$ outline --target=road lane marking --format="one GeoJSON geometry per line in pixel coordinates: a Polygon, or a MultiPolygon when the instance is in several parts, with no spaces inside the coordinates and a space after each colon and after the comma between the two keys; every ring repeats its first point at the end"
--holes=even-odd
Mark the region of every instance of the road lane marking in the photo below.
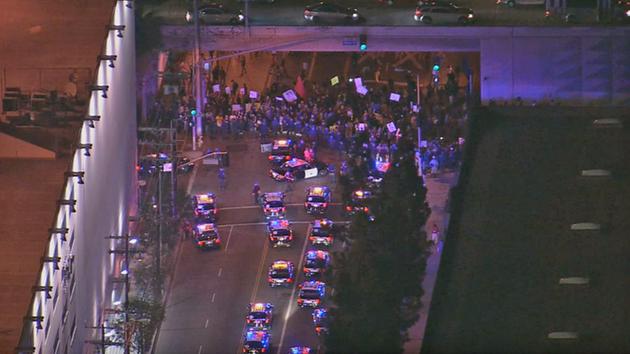
{"type": "MultiPolygon", "coordinates": [[[[243,206],[239,206],[223,207],[218,208],[221,210],[236,210],[257,209],[261,209],[261,206],[257,205],[247,205],[243,206]]],[[[297,206],[302,206],[305,204],[301,203],[288,203],[284,205],[286,206],[292,207],[297,206]]],[[[330,206],[338,206],[342,205],[342,203],[329,203],[330,206]]]]}
{"type": "Polygon", "coordinates": [[[222,267],[220,267],[218,273],[218,277],[221,277],[222,273],[222,267]]]}
{"type": "MultiPolygon", "coordinates": [[[[251,223],[242,223],[224,224],[216,226],[218,227],[234,227],[251,226],[255,226],[266,225],[269,223],[267,222],[253,222],[251,223]]],[[[308,224],[312,223],[314,219],[310,220],[302,221],[290,221],[290,224],[308,224]]],[[[349,224],[350,222],[351,221],[341,220],[333,220],[333,223],[340,224],[349,224]]]]}
{"type": "Polygon", "coordinates": [[[217,292],[213,293],[212,297],[211,302],[214,303],[216,294],[216,293],[217,292]]]}
{"type": "Polygon", "coordinates": [[[198,173],[199,164],[195,164],[191,177],[190,177],[186,191],[187,195],[190,195],[194,182],[195,178],[196,180],[197,171],[198,173]]]}
{"type": "MultiPolygon", "coordinates": [[[[284,323],[282,329],[279,343],[277,352],[282,354],[282,348],[285,335],[288,323],[289,318],[291,314],[297,288],[297,281],[293,285],[292,291],[284,318],[284,323]]],[[[302,269],[304,259],[304,255],[307,247],[308,241],[308,236],[311,230],[311,225],[309,224],[306,232],[301,254],[300,255],[300,260],[297,268],[298,270],[302,269]]],[[[297,279],[297,274],[295,278],[297,279]]]]}
{"type": "MultiPolygon", "coordinates": [[[[264,267],[266,258],[269,248],[269,242],[266,237],[264,243],[262,255],[257,272],[257,276],[255,281],[255,285],[251,294],[249,303],[255,302],[255,300],[259,286],[260,281],[262,276],[262,272],[264,267]]],[[[240,334],[244,335],[247,327],[247,323],[245,323],[240,334]]],[[[242,352],[242,348],[240,343],[235,352],[238,354],[242,352]]]]}
{"type": "Polygon", "coordinates": [[[226,243],[224,251],[227,252],[229,245],[232,233],[234,227],[232,226],[231,225],[230,229],[226,243]]]}
{"type": "Polygon", "coordinates": [[[206,319],[205,323],[204,328],[208,328],[209,323],[209,319],[206,319]]]}
{"type": "Polygon", "coordinates": [[[199,346],[198,354],[201,354],[202,353],[202,349],[203,349],[202,345],[199,346]]]}

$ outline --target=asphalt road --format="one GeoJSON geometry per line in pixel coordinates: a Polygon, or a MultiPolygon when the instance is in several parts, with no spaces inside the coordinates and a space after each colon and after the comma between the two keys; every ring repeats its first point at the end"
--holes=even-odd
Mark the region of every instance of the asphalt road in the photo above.
{"type": "MultiPolygon", "coordinates": [[[[457,5],[473,9],[477,18],[476,25],[543,25],[547,23],[544,18],[544,6],[520,6],[513,8],[498,6],[494,0],[453,0],[457,5]]],[[[356,7],[365,20],[357,24],[363,26],[426,26],[413,20],[415,9],[415,1],[399,1],[393,7],[381,5],[377,0],[372,1],[351,1],[341,2],[349,6],[356,7]]],[[[287,26],[312,26],[313,24],[304,20],[303,14],[305,5],[313,3],[315,1],[284,1],[280,0],[273,4],[261,3],[252,3],[249,7],[250,26],[268,26],[272,25],[287,26]]],[[[180,2],[168,2],[157,7],[145,6],[144,15],[151,14],[156,17],[161,18],[168,24],[186,24],[185,15],[188,9],[180,2]]],[[[231,1],[223,1],[229,8],[244,10],[243,2],[231,1]]]]}
{"type": "MultiPolygon", "coordinates": [[[[304,345],[318,348],[320,343],[315,333],[310,310],[296,308],[297,291],[295,286],[304,280],[301,272],[297,271],[297,280],[291,288],[270,288],[267,283],[267,269],[274,260],[282,259],[292,261],[300,271],[303,254],[311,247],[306,238],[310,222],[314,218],[303,211],[304,191],[307,185],[331,185],[331,177],[322,177],[295,183],[293,191],[288,193],[288,220],[292,222],[295,235],[291,248],[273,248],[268,242],[264,217],[260,208],[255,206],[250,193],[254,182],[260,183],[262,191],[284,191],[285,184],[274,182],[267,174],[269,167],[265,154],[261,153],[257,138],[248,141],[228,141],[219,145],[229,150],[231,166],[227,168],[227,187],[225,191],[218,191],[217,167],[200,165],[192,176],[191,193],[212,192],[217,193],[219,212],[219,232],[223,240],[222,249],[214,251],[201,251],[195,248],[191,241],[183,242],[175,269],[174,280],[166,306],[166,316],[160,331],[156,349],[157,354],[176,353],[240,353],[245,327],[246,306],[251,302],[271,302],[274,306],[274,316],[272,329],[272,352],[286,352],[291,346],[304,345]]],[[[341,205],[334,205],[326,216],[334,220],[341,220],[341,205]]],[[[336,156],[323,156],[322,161],[333,162],[336,156]]],[[[338,242],[333,249],[341,248],[338,242]]],[[[337,195],[333,202],[340,202],[337,195]]]]}

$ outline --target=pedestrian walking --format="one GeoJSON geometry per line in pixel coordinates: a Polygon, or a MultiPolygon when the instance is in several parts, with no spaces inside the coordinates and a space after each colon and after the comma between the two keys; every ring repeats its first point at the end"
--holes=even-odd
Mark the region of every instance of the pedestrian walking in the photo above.
{"type": "Polygon", "coordinates": [[[226,186],[226,178],[225,171],[223,168],[219,168],[218,172],[219,188],[220,190],[224,190],[226,186]]]}
{"type": "Polygon", "coordinates": [[[285,180],[287,184],[287,186],[285,192],[291,192],[293,188],[293,186],[292,186],[295,179],[293,175],[290,171],[287,170],[284,175],[285,180]]]}
{"type": "Polygon", "coordinates": [[[431,235],[431,241],[435,247],[438,244],[440,236],[440,231],[437,225],[435,224],[433,224],[431,235]]]}
{"type": "Polygon", "coordinates": [[[240,75],[241,77],[247,74],[246,62],[246,58],[245,55],[241,55],[240,57],[241,73],[240,75]]]}
{"type": "Polygon", "coordinates": [[[258,204],[260,199],[260,185],[259,187],[258,183],[255,183],[253,188],[252,193],[254,200],[254,204],[258,204]]]}
{"type": "Polygon", "coordinates": [[[438,171],[439,167],[439,163],[436,157],[437,156],[433,156],[429,163],[429,165],[431,169],[431,173],[432,175],[436,175],[438,171]]]}

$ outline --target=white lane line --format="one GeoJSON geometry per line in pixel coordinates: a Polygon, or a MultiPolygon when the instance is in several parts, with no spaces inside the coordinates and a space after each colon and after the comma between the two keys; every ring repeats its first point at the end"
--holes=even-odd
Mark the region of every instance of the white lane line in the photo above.
{"type": "MultiPolygon", "coordinates": [[[[257,272],[257,275],[254,288],[250,297],[250,303],[253,303],[255,300],[259,286],[262,274],[262,271],[264,267],[266,258],[269,248],[269,242],[266,238],[264,243],[262,255],[257,272]]],[[[242,353],[242,348],[240,343],[236,350],[236,354],[242,353]]],[[[242,329],[241,334],[242,336],[245,332],[247,327],[247,323],[245,323],[242,329]]]]}
{"type": "Polygon", "coordinates": [[[203,349],[202,345],[199,346],[198,354],[201,354],[202,353],[202,349],[203,349]]]}
{"type": "Polygon", "coordinates": [[[227,252],[229,245],[232,233],[234,227],[232,226],[231,225],[230,229],[226,243],[225,248],[224,247],[225,252],[227,252]]]}
{"type": "Polygon", "coordinates": [[[222,273],[222,267],[220,267],[218,273],[218,277],[221,277],[222,273]]]}
{"type": "MultiPolygon", "coordinates": [[[[217,292],[213,293],[212,297],[211,302],[214,303],[216,294],[216,293],[217,292]]],[[[206,323],[207,325],[207,322],[206,323]]],[[[207,329],[207,326],[206,327],[207,329]]]]}
{"type": "MultiPolygon", "coordinates": [[[[261,209],[261,206],[257,205],[248,205],[244,206],[237,206],[223,207],[219,207],[219,210],[235,210],[256,209],[261,209]]],[[[292,206],[290,207],[297,206],[302,206],[305,204],[301,203],[289,203],[284,205],[288,206],[292,206]]],[[[338,206],[342,205],[342,203],[329,203],[330,206],[338,206]]]]}
{"type": "Polygon", "coordinates": [[[199,164],[195,164],[193,171],[189,180],[188,185],[186,190],[188,195],[190,195],[194,182],[195,181],[199,166],[199,164]]]}
{"type": "MultiPolygon", "coordinates": [[[[224,224],[216,226],[218,227],[234,227],[251,226],[255,226],[266,225],[269,223],[265,222],[253,222],[251,223],[244,223],[224,224]]],[[[303,221],[293,221],[289,220],[291,224],[308,224],[312,223],[313,220],[303,221]]],[[[350,222],[351,221],[339,220],[333,220],[333,223],[342,224],[349,224],[350,222]]]]}
{"type": "Polygon", "coordinates": [[[209,319],[206,319],[205,323],[204,328],[208,328],[209,323],[209,319]]]}
{"type": "MultiPolygon", "coordinates": [[[[289,318],[291,314],[297,288],[297,280],[293,285],[292,291],[284,318],[284,323],[282,329],[279,343],[277,352],[282,354],[283,343],[288,323],[289,318]]],[[[308,236],[311,230],[311,225],[309,225],[306,232],[301,254],[299,255],[303,255],[307,247],[308,241],[308,236]]],[[[303,265],[304,257],[300,256],[300,260],[297,269],[301,270],[303,265]]]]}

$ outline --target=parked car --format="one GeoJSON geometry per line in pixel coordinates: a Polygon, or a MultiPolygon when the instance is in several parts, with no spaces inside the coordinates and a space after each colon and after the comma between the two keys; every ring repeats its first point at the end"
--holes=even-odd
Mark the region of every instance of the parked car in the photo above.
{"type": "Polygon", "coordinates": [[[304,14],[304,20],[314,23],[325,22],[358,22],[363,19],[356,8],[345,7],[334,3],[324,2],[320,2],[305,7],[304,14]]]}
{"type": "Polygon", "coordinates": [[[436,2],[431,4],[419,6],[416,9],[414,16],[414,20],[426,24],[457,24],[461,25],[473,22],[475,18],[474,12],[469,8],[460,7],[451,3],[445,4],[436,2]]]}
{"type": "MultiPolygon", "coordinates": [[[[199,7],[199,17],[200,23],[207,24],[229,24],[236,25],[243,24],[245,20],[245,17],[240,10],[235,10],[228,8],[221,4],[215,3],[199,7]]],[[[187,10],[186,17],[187,22],[193,22],[193,14],[187,10]]]]}

